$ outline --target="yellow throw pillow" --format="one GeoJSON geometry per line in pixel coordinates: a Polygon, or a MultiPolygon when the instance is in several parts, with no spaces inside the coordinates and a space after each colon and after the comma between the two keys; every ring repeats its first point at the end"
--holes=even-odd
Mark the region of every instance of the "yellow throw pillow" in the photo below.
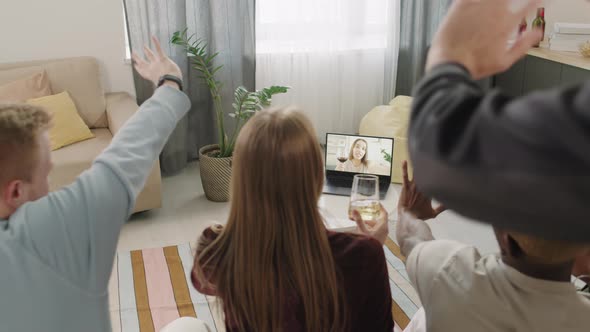
{"type": "Polygon", "coordinates": [[[56,150],[62,147],[94,137],[91,131],[78,114],[76,107],[68,92],[66,91],[55,95],[27,100],[28,104],[40,106],[46,109],[52,117],[52,126],[49,132],[52,150],[56,150]]]}

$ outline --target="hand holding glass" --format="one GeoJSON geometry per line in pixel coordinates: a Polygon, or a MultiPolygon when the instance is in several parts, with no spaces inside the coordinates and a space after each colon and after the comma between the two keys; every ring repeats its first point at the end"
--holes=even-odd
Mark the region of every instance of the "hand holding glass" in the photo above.
{"type": "Polygon", "coordinates": [[[354,221],[353,211],[357,211],[364,222],[376,221],[379,217],[381,212],[381,207],[379,199],[379,182],[377,176],[369,175],[355,175],[352,188],[349,209],[349,218],[354,221]]]}

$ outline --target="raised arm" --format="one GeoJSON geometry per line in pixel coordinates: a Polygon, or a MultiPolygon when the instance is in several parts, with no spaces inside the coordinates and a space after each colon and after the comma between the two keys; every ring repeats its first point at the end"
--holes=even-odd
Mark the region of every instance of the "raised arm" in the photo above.
{"type": "Polygon", "coordinates": [[[590,224],[587,220],[590,210],[590,153],[590,82],[583,85],[534,93],[521,98],[510,98],[498,91],[484,92],[473,80],[497,73],[508,68],[525,53],[540,35],[533,31],[525,35],[511,47],[506,47],[509,34],[537,1],[485,0],[478,1],[458,0],[453,3],[448,16],[433,43],[427,66],[428,73],[416,88],[410,130],[410,151],[419,188],[426,194],[444,203],[447,207],[472,218],[488,222],[496,226],[554,239],[590,241],[590,224]]]}
{"type": "MultiPolygon", "coordinates": [[[[171,82],[157,89],[153,97],[142,104],[140,108],[117,133],[108,148],[98,156],[89,170],[85,172],[71,185],[25,207],[23,211],[26,215],[27,225],[22,235],[30,238],[31,247],[51,266],[58,271],[66,278],[83,288],[102,293],[106,288],[112,268],[113,259],[120,230],[133,209],[136,197],[142,189],[156,159],[177,123],[188,111],[190,103],[186,95],[178,90],[177,84],[171,82]]],[[[135,55],[136,68],[141,75],[153,81],[165,74],[181,77],[180,70],[162,51],[157,40],[154,40],[158,50],[156,55],[146,48],[148,60],[144,61],[135,55]]]]}
{"type": "Polygon", "coordinates": [[[434,240],[430,227],[424,220],[436,218],[439,214],[445,211],[445,207],[441,205],[435,208],[432,204],[432,200],[425,196],[417,190],[414,180],[409,180],[407,160],[402,163],[403,184],[401,194],[398,203],[398,221],[396,227],[396,238],[400,247],[402,255],[408,257],[414,248],[421,243],[434,240]]]}

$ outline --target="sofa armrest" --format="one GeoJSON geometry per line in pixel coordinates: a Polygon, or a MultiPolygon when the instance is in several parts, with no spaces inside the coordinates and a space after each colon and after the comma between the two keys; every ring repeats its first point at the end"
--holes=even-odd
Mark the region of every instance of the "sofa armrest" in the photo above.
{"type": "Polygon", "coordinates": [[[116,93],[108,93],[105,95],[106,99],[106,111],[109,129],[114,137],[127,120],[136,112],[139,107],[134,97],[125,92],[118,92],[116,93]]]}

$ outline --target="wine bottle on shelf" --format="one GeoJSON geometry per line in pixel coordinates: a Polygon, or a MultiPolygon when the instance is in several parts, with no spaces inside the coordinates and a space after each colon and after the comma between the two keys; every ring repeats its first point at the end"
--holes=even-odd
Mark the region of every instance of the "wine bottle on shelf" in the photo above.
{"type": "Polygon", "coordinates": [[[526,20],[526,16],[525,18],[523,18],[519,26],[518,31],[518,36],[522,35],[526,30],[528,25],[526,20]]]}
{"type": "MultiPolygon", "coordinates": [[[[543,36],[541,40],[540,41],[544,40],[545,30],[546,21],[545,20],[545,8],[542,7],[537,9],[537,15],[535,19],[533,20],[532,24],[532,28],[534,29],[538,29],[542,30],[543,34],[543,36]]],[[[540,42],[539,43],[534,47],[538,47],[540,46],[540,42]]]]}

